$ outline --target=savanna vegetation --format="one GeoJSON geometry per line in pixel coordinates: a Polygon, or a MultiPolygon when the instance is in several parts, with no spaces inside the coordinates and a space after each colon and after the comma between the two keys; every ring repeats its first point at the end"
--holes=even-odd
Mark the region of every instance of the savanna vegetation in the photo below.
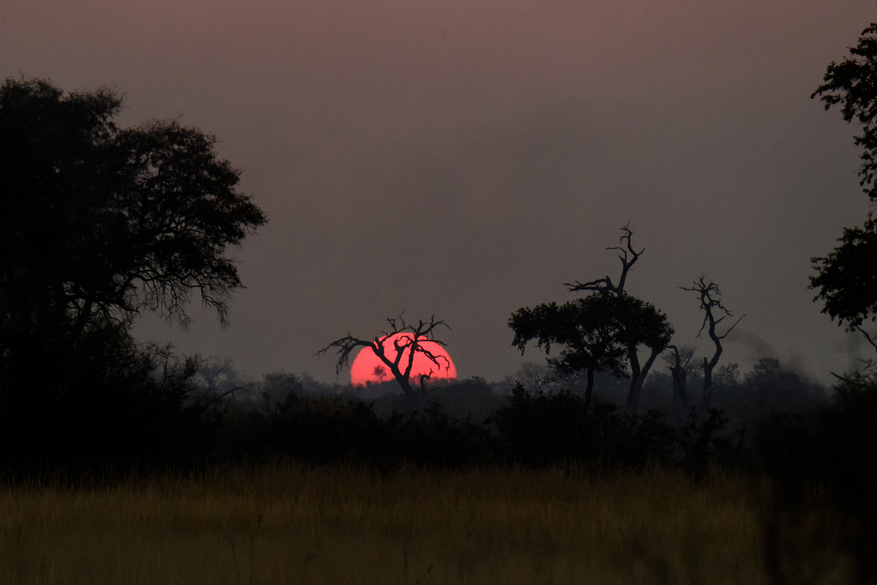
{"type": "MultiPolygon", "coordinates": [[[[0,582],[16,583],[877,583],[877,370],[872,362],[826,388],[765,357],[748,373],[722,360],[722,342],[741,318],[727,308],[717,284],[702,275],[681,290],[696,297],[713,350],[699,359],[655,305],[628,294],[624,286],[645,249],[634,247],[631,227],[622,227],[619,276],[566,284],[574,300],[521,308],[509,318],[514,347],[545,352],[546,365],[531,364],[507,380],[411,381],[401,347],[385,362],[396,380],[360,389],[317,382],[305,374],[269,373],[258,381],[242,381],[229,361],[176,357],[171,348],[135,343],[129,328],[139,313],[150,309],[185,324],[187,304],[194,295],[225,319],[230,294],[242,284],[226,252],[266,222],[263,212],[237,188],[240,172],[216,156],[213,137],[173,122],[151,122],[129,130],[114,125],[122,100],[111,91],[66,94],[46,81],[8,79],[0,91],[0,582]]],[[[870,215],[863,228],[847,229],[837,250],[813,261],[817,274],[810,281],[827,314],[874,345],[877,262],[870,215]]],[[[862,185],[874,197],[873,119],[877,108],[877,25],[870,26],[845,62],[831,65],[815,95],[864,127],[862,185]]],[[[432,318],[414,325],[390,320],[394,333],[409,331],[411,356],[443,321],[432,318]]],[[[385,350],[380,341],[348,337],[331,342],[341,368],[360,345],[385,350]]]]}
{"type": "Polygon", "coordinates": [[[591,469],[497,467],[456,470],[405,468],[388,475],[358,466],[314,466],[290,463],[275,465],[215,467],[195,477],[156,473],[72,489],[63,477],[1,488],[0,563],[4,583],[88,583],[93,585],[127,583],[239,584],[244,583],[519,583],[773,583],[768,565],[800,582],[829,583],[853,582],[856,571],[855,555],[844,547],[847,531],[828,498],[814,493],[792,516],[774,505],[775,487],[768,476],[716,473],[698,483],[681,473],[653,465],[643,470],[596,473],[591,469]]]}

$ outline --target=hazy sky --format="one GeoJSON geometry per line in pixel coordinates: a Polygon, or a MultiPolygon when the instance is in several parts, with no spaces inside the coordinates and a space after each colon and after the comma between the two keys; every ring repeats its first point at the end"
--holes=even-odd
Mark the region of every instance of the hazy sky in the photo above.
{"type": "Polygon", "coordinates": [[[242,186],[266,212],[270,223],[233,252],[246,287],[231,303],[231,326],[223,330],[212,315],[194,306],[195,324],[185,333],[152,317],[137,324],[139,338],[173,342],[183,353],[232,357],[239,368],[254,376],[272,371],[309,372],[319,380],[334,381],[334,362],[313,353],[347,332],[364,337],[378,334],[389,316],[444,318],[453,329],[443,335],[461,377],[480,375],[492,381],[513,373],[524,360],[543,361],[534,347],[522,358],[512,346],[508,318],[517,307],[574,299],[562,282],[618,275],[618,260],[603,248],[617,244],[620,227],[630,221],[636,246],[647,249],[629,276],[628,290],[664,310],[677,329],[676,344],[693,344],[702,318],[695,296],[677,289],[703,274],[719,283],[727,306],[746,318],[728,340],[726,357],[747,368],[758,355],[774,356],[822,380],[850,365],[850,339],[812,302],[810,257],[827,255],[844,226],[862,225],[869,205],[858,184],[859,153],[851,141],[856,129],[809,98],[831,60],[840,60],[877,13],[872,0],[318,0],[0,0],[0,76],[47,77],[66,90],[111,86],[126,95],[125,126],[153,118],[174,118],[218,136],[220,154],[244,171],[242,186]]]}

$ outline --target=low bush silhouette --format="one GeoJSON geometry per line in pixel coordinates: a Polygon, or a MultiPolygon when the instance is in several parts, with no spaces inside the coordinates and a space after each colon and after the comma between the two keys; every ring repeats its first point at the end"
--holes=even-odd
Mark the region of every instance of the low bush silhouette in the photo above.
{"type": "Polygon", "coordinates": [[[198,368],[196,360],[176,358],[168,347],[136,345],[123,327],[110,323],[90,327],[75,341],[59,336],[48,341],[21,339],[0,361],[0,438],[5,449],[0,456],[7,468],[21,472],[43,468],[126,467],[147,461],[169,465],[187,465],[197,458],[201,445],[216,422],[220,407],[215,397],[202,393],[192,380],[198,368]]]}
{"type": "Polygon", "coordinates": [[[688,471],[700,475],[706,470],[717,447],[728,453],[729,447],[718,437],[727,422],[715,408],[706,420],[698,422],[694,413],[685,427],[675,428],[666,421],[663,413],[653,410],[641,416],[623,414],[616,405],[595,401],[592,409],[587,409],[585,399],[568,391],[530,394],[519,383],[514,389],[507,405],[497,410],[488,421],[496,430],[496,439],[508,460],[527,465],[543,465],[590,462],[604,468],[642,469],[648,464],[681,465],[688,471]]]}

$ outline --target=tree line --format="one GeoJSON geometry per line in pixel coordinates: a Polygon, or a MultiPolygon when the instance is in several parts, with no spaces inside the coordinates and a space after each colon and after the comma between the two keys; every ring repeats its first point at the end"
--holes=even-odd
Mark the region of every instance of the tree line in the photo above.
{"type": "MultiPolygon", "coordinates": [[[[0,85],[0,173],[3,189],[0,201],[0,428],[12,460],[37,456],[65,461],[98,453],[106,459],[147,459],[151,453],[181,454],[216,429],[228,411],[239,406],[235,395],[213,392],[198,383],[199,361],[175,357],[168,347],[136,344],[130,327],[142,311],[154,311],[185,327],[187,305],[197,298],[226,323],[230,296],[242,286],[236,267],[225,253],[267,222],[264,212],[238,188],[240,171],[216,155],[216,137],[172,121],[151,121],[132,128],[120,128],[115,121],[123,101],[113,90],[65,93],[46,80],[9,78],[0,85]]],[[[725,306],[719,286],[704,275],[679,288],[693,296],[704,316],[699,335],[710,338],[711,354],[696,359],[692,348],[673,342],[674,331],[665,314],[649,302],[629,294],[626,283],[645,250],[634,245],[632,228],[626,225],[618,242],[619,275],[565,283],[575,300],[520,308],[509,317],[513,346],[524,352],[531,342],[546,354],[548,365],[556,378],[582,374],[584,394],[567,393],[584,421],[605,415],[607,406],[594,398],[595,381],[602,375],[627,380],[622,411],[613,411],[629,432],[653,414],[640,414],[644,387],[662,355],[671,375],[676,437],[686,425],[718,431],[724,415],[714,410],[716,380],[725,339],[742,319],[725,306]]],[[[813,261],[816,273],[810,281],[825,312],[877,348],[865,324],[877,317],[877,222],[870,213],[863,228],[846,229],[835,251],[813,261]]],[[[877,25],[870,26],[844,62],[829,65],[824,82],[814,93],[828,108],[840,104],[845,121],[858,121],[864,133],[855,140],[863,148],[862,187],[874,201],[877,94],[877,25]]],[[[421,341],[441,342],[435,335],[446,323],[432,316],[428,321],[388,320],[391,329],[369,339],[347,335],[328,344],[320,353],[335,351],[339,372],[356,348],[371,348],[387,367],[414,410],[411,421],[427,415],[430,375],[411,380],[413,355],[422,353],[437,367],[443,366],[421,341]],[[394,352],[384,343],[393,336],[394,352]]],[[[539,395],[520,385],[501,408],[525,404],[530,410],[555,403],[563,393],[539,395]]],[[[838,388],[858,388],[865,396],[874,384],[873,369],[840,378],[838,388]]],[[[538,416],[475,422],[493,432],[511,428],[500,420],[538,420],[538,416]]],[[[294,391],[286,408],[310,402],[294,391]]],[[[264,416],[280,416],[276,403],[264,416]]]]}

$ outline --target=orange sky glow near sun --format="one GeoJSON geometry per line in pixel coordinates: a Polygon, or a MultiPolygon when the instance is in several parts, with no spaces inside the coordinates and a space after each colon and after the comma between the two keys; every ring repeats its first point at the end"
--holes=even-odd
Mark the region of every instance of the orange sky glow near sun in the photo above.
{"type": "MultiPolygon", "coordinates": [[[[351,385],[356,386],[364,386],[370,383],[379,383],[393,380],[394,378],[388,366],[382,362],[371,347],[363,347],[358,353],[351,366],[351,385]]],[[[431,380],[456,378],[456,369],[450,357],[445,349],[437,343],[420,338],[419,344],[435,356],[441,365],[437,366],[427,357],[419,352],[415,354],[414,361],[411,372],[412,379],[421,374],[431,374],[431,380]]],[[[383,341],[387,356],[392,362],[397,356],[393,341],[405,337],[410,339],[411,333],[398,333],[383,341]]],[[[407,364],[409,350],[405,349],[399,369],[404,369],[403,364],[407,364]]]]}

